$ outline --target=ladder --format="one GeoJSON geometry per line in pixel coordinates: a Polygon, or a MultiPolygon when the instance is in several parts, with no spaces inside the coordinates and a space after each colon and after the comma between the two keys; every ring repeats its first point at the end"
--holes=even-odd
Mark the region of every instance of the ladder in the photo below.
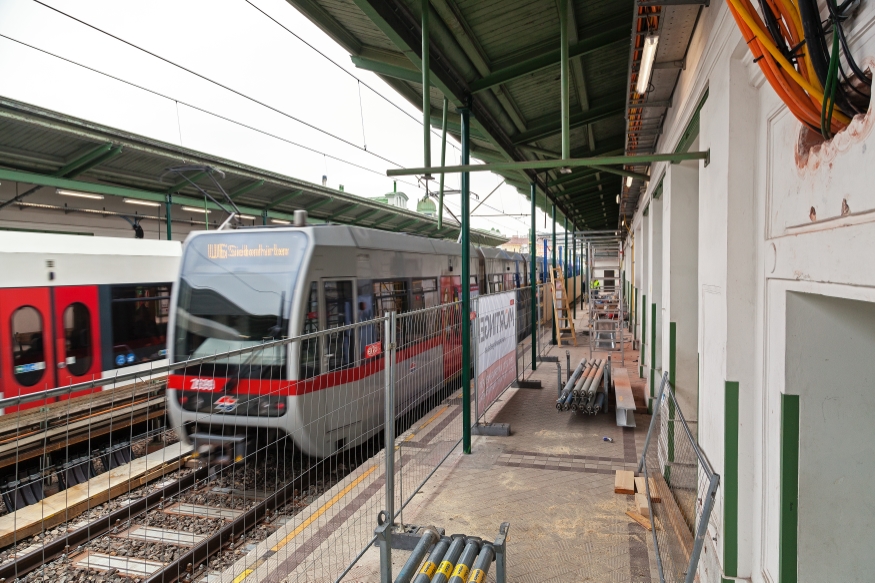
{"type": "Polygon", "coordinates": [[[576,334],[573,320],[571,316],[571,309],[565,289],[563,271],[563,267],[552,267],[550,273],[551,278],[554,324],[556,328],[557,346],[562,346],[562,333],[566,332],[571,334],[573,345],[577,346],[576,334]]]}

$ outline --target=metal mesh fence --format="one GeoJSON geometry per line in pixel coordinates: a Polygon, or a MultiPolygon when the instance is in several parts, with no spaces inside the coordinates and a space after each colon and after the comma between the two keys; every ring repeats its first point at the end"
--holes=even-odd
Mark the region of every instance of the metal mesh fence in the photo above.
{"type": "Polygon", "coordinates": [[[669,583],[682,582],[691,583],[695,578],[702,546],[712,516],[719,478],[696,442],[675,397],[673,389],[665,372],[639,466],[639,472],[645,476],[650,509],[653,536],[661,581],[669,583]]]}

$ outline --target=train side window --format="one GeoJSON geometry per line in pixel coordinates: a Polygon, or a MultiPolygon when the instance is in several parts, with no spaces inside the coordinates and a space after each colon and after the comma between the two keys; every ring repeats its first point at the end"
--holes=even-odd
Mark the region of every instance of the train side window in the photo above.
{"type": "MultiPolygon", "coordinates": [[[[319,337],[301,341],[300,364],[300,378],[303,379],[311,378],[319,374],[319,337]]],[[[316,282],[311,282],[309,293],[305,309],[305,314],[302,334],[311,334],[317,332],[319,327],[318,322],[318,288],[316,282]]]]}
{"type": "Polygon", "coordinates": [[[12,314],[11,323],[13,362],[13,372],[17,382],[23,386],[32,386],[38,383],[43,376],[46,367],[42,317],[37,309],[31,306],[22,306],[12,314]]]}
{"type": "Polygon", "coordinates": [[[69,305],[64,311],[63,316],[66,367],[71,374],[77,376],[85,374],[91,368],[92,358],[92,338],[90,312],[84,304],[77,302],[69,305]]]}
{"type": "Polygon", "coordinates": [[[113,361],[117,368],[166,358],[166,333],[169,313],[170,285],[165,284],[142,286],[112,286],[111,294],[113,361]]]}
{"type": "Polygon", "coordinates": [[[409,311],[407,282],[403,280],[398,280],[394,281],[374,282],[374,299],[377,317],[381,317],[390,312],[394,311],[401,313],[409,311]]]}
{"type": "MultiPolygon", "coordinates": [[[[353,282],[349,280],[340,280],[338,281],[325,281],[323,287],[326,315],[326,330],[352,324],[354,320],[354,305],[353,282]]],[[[326,337],[325,344],[328,372],[354,365],[356,359],[355,342],[353,330],[346,330],[330,334],[326,337]]]]}
{"type": "Polygon", "coordinates": [[[434,278],[427,278],[429,279],[412,280],[412,290],[413,294],[412,309],[415,310],[432,307],[439,304],[439,292],[437,286],[437,280],[434,278]]]}

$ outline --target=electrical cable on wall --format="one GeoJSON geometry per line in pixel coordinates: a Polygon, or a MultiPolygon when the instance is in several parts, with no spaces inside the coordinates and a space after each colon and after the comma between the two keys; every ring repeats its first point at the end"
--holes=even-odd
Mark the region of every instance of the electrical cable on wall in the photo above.
{"type": "Polygon", "coordinates": [[[830,15],[827,28],[821,20],[816,0],[759,0],[762,17],[748,0],[726,0],[731,12],[757,63],[771,86],[797,119],[809,128],[827,139],[848,126],[853,116],[867,111],[870,98],[871,76],[860,69],[849,49],[842,25],[849,17],[854,0],[848,0],[840,5],[834,0],[826,0],[830,15]],[[841,60],[842,54],[856,79],[849,79],[841,60]],[[827,32],[832,34],[831,42],[827,43],[827,32]],[[845,79],[845,84],[840,83],[839,76],[845,79]],[[863,87],[854,87],[855,81],[863,87]]]}

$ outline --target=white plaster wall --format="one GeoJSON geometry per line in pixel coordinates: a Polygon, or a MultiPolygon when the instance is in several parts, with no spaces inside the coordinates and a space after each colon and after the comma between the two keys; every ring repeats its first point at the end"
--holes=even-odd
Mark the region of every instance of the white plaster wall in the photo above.
{"type": "MultiPolygon", "coordinates": [[[[663,244],[663,204],[661,199],[657,199],[650,202],[649,216],[650,222],[649,242],[648,246],[649,250],[648,258],[649,262],[648,272],[650,276],[648,286],[648,303],[656,306],[657,322],[655,359],[648,364],[656,370],[654,381],[658,387],[658,378],[662,371],[662,327],[664,320],[664,316],[662,312],[663,268],[662,264],[663,258],[662,248],[663,244]]],[[[648,328],[652,329],[653,324],[652,317],[652,308],[648,308],[648,328]]],[[[650,391],[655,395],[655,390],[650,391]]]]}
{"type": "MultiPolygon", "coordinates": [[[[665,325],[661,326],[663,341],[662,370],[670,370],[670,322],[675,322],[675,389],[679,404],[686,418],[692,422],[698,421],[698,381],[697,377],[698,343],[698,246],[699,162],[686,162],[670,166],[663,182],[663,268],[665,275],[662,284],[662,319],[665,325]]],[[[697,430],[693,427],[694,436],[697,430]]]]}

